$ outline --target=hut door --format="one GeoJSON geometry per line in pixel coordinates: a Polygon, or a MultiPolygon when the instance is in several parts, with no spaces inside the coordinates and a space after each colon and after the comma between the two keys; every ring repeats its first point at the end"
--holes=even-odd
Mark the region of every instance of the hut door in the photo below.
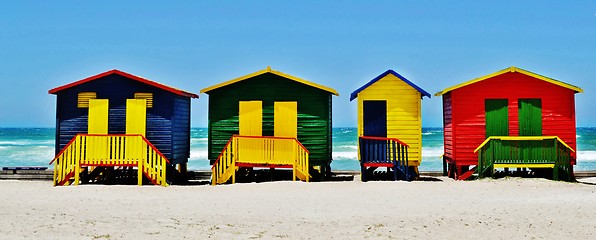
{"type": "Polygon", "coordinates": [[[274,102],[274,136],[281,137],[288,137],[297,138],[297,102],[274,102]]]}
{"type": "Polygon", "coordinates": [[[363,101],[363,132],[364,136],[387,137],[387,101],[363,101]]]}
{"type": "Polygon", "coordinates": [[[262,101],[240,101],[239,106],[239,135],[244,136],[262,136],[262,101]]]}
{"type": "Polygon", "coordinates": [[[519,136],[542,136],[542,114],[541,99],[518,99],[519,127],[519,136]]]}
{"type": "Polygon", "coordinates": [[[485,110],[486,132],[486,137],[495,136],[509,136],[508,127],[508,99],[485,99],[485,110]]]}
{"type": "Polygon", "coordinates": [[[146,126],[146,99],[127,99],[126,110],[126,134],[140,134],[145,136],[146,126]]]}
{"type": "MultiPolygon", "coordinates": [[[[279,137],[284,137],[297,138],[297,102],[274,102],[274,136],[279,137]]],[[[283,140],[281,141],[276,141],[274,145],[274,151],[273,153],[275,162],[284,162],[289,160],[295,158],[296,145],[293,140],[283,140]]]]}
{"type": "Polygon", "coordinates": [[[108,134],[108,119],[109,99],[89,99],[88,127],[88,134],[108,134]]]}

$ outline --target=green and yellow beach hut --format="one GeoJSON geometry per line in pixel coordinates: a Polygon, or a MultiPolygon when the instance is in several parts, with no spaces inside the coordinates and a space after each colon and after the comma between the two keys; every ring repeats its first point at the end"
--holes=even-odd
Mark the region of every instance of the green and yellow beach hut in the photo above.
{"type": "Polygon", "coordinates": [[[178,165],[180,172],[184,174],[190,153],[190,107],[192,98],[198,98],[198,95],[158,83],[145,78],[114,69],[52,89],[48,92],[57,96],[56,119],[56,156],[51,162],[54,166],[54,185],[76,184],[100,180],[108,181],[134,179],[141,185],[144,178],[155,184],[167,185],[166,169],[171,168],[170,173],[176,173],[173,166],[178,165]],[[135,167],[137,175],[132,174],[135,167]]]}
{"type": "Polygon", "coordinates": [[[362,178],[365,182],[368,176],[378,167],[386,167],[393,172],[394,179],[405,179],[410,180],[416,177],[422,156],[421,119],[421,101],[423,97],[431,98],[430,94],[393,70],[387,70],[353,92],[350,97],[350,102],[358,97],[358,120],[359,156],[362,172],[362,178]]]}
{"type": "Polygon", "coordinates": [[[213,184],[235,181],[236,171],[240,169],[263,168],[293,168],[294,177],[308,181],[310,173],[330,174],[332,142],[332,95],[339,95],[336,90],[268,68],[200,90],[209,95],[208,132],[208,156],[213,166],[213,184]]]}

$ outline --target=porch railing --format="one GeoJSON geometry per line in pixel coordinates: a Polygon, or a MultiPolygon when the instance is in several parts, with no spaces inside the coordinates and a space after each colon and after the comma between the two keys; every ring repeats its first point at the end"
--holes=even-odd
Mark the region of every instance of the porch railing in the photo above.
{"type": "Polygon", "coordinates": [[[408,158],[408,151],[409,145],[396,138],[373,137],[369,136],[360,136],[359,139],[360,161],[363,181],[367,181],[366,168],[371,167],[388,167],[393,169],[394,180],[402,179],[407,180],[412,180],[413,176],[409,169],[408,158]]]}
{"type": "Polygon", "coordinates": [[[296,138],[284,137],[260,136],[245,136],[234,135],[230,139],[215,162],[212,167],[212,185],[226,183],[231,178],[233,183],[235,183],[235,175],[237,168],[241,166],[281,168],[293,168],[293,180],[297,178],[302,180],[308,182],[310,177],[309,172],[309,152],[296,138]]]}
{"type": "Polygon", "coordinates": [[[474,152],[478,152],[478,170],[479,178],[493,176],[495,168],[553,168],[553,180],[571,180],[573,176],[571,164],[571,152],[575,151],[557,136],[493,136],[486,139],[474,152]]]}
{"type": "Polygon", "coordinates": [[[166,164],[169,164],[169,160],[143,136],[139,134],[77,134],[49,164],[55,164],[54,169],[54,186],[59,185],[64,185],[72,181],[77,186],[80,180],[79,175],[83,166],[119,166],[138,167],[138,184],[142,185],[143,173],[153,184],[166,186],[166,164]]]}

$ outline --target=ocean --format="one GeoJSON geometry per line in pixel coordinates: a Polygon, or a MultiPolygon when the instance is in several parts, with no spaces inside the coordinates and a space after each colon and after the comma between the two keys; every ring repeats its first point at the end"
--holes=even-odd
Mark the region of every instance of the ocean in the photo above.
{"type": "MultiPolygon", "coordinates": [[[[54,156],[54,149],[55,129],[51,128],[0,128],[0,167],[29,166],[47,166],[54,156]]],[[[333,128],[333,155],[332,170],[360,170],[357,158],[357,128],[333,128]]],[[[442,161],[439,157],[443,154],[443,133],[442,128],[422,128],[422,134],[423,156],[420,171],[442,171],[442,161]]],[[[596,170],[596,128],[588,127],[577,128],[578,153],[577,164],[574,170],[596,170]]],[[[191,128],[191,156],[187,167],[191,170],[206,170],[211,168],[207,159],[207,128],[191,128]]]]}

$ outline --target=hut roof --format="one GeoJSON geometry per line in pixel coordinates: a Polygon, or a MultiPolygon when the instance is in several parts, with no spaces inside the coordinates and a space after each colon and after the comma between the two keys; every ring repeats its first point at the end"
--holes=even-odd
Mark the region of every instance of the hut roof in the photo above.
{"type": "Polygon", "coordinates": [[[373,79],[363,86],[351,93],[350,100],[351,101],[357,98],[358,93],[362,91],[376,82],[384,77],[389,74],[391,74],[395,76],[403,81],[421,93],[422,97],[426,96],[426,97],[430,98],[431,96],[430,94],[407,79],[396,72],[390,69],[383,73],[373,79]]]}
{"type": "Polygon", "coordinates": [[[580,93],[584,91],[576,86],[541,75],[513,66],[508,68],[507,68],[494,73],[465,82],[445,89],[441,91],[436,93],[435,96],[440,96],[449,92],[465,86],[473,84],[493,77],[510,72],[516,72],[530,76],[540,80],[554,84],[574,91],[576,93],[580,93]]]}
{"type": "Polygon", "coordinates": [[[300,78],[289,75],[279,71],[273,70],[268,66],[266,69],[255,72],[244,76],[227,81],[213,86],[202,89],[199,93],[207,93],[210,91],[223,87],[239,82],[246,80],[253,77],[261,75],[266,73],[270,73],[292,80],[306,85],[326,91],[335,95],[339,97],[339,93],[334,89],[317,84],[300,78]]]}
{"type": "Polygon", "coordinates": [[[74,82],[58,87],[52,89],[48,91],[51,94],[56,94],[61,91],[69,88],[77,86],[81,84],[93,81],[109,75],[115,74],[126,77],[133,80],[149,85],[171,92],[178,95],[193,98],[198,98],[198,95],[193,93],[188,92],[175,88],[158,83],[147,79],[124,72],[116,69],[112,69],[114,70],[107,71],[84,79],[74,82]]]}

